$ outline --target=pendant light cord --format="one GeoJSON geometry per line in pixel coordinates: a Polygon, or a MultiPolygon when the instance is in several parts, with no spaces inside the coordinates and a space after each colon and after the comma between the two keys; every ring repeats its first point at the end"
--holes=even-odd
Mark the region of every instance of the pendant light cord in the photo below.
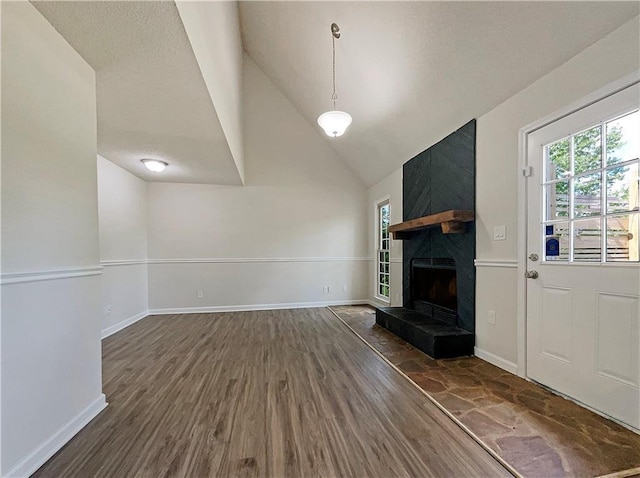
{"type": "Polygon", "coordinates": [[[332,96],[333,106],[334,111],[336,108],[336,102],[337,98],[336,89],[336,58],[335,41],[335,37],[332,33],[333,56],[333,92],[332,96]]]}

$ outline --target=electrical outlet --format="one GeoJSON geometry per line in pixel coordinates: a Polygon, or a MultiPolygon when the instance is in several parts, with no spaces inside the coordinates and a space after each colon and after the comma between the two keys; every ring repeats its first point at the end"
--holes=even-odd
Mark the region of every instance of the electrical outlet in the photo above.
{"type": "Polygon", "coordinates": [[[327,286],[326,289],[327,289],[327,293],[332,293],[332,286],[327,286]]]}
{"type": "Polygon", "coordinates": [[[488,313],[488,323],[491,325],[495,325],[496,323],[496,312],[492,310],[489,310],[488,313]]]}
{"type": "Polygon", "coordinates": [[[494,241],[502,241],[506,240],[506,226],[502,225],[500,226],[494,226],[494,235],[493,237],[494,241]]]}
{"type": "Polygon", "coordinates": [[[111,304],[109,304],[104,307],[105,314],[110,314],[112,311],[112,306],[111,304]]]}
{"type": "Polygon", "coordinates": [[[196,292],[196,296],[198,299],[202,299],[204,296],[204,291],[202,290],[197,290],[196,292]]]}

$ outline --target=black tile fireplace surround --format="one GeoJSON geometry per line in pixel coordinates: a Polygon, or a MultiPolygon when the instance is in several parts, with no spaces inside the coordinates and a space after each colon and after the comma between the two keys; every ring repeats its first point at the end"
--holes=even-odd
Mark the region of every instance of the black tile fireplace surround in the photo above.
{"type": "MultiPolygon", "coordinates": [[[[435,358],[473,355],[475,324],[475,222],[469,222],[466,233],[456,234],[445,234],[437,227],[413,232],[403,239],[403,307],[381,308],[376,312],[376,322],[435,358]],[[440,276],[435,285],[422,292],[414,291],[414,281],[419,286],[433,279],[434,273],[440,276]],[[455,287],[455,302],[452,296],[455,287]]],[[[403,165],[403,222],[449,210],[464,210],[475,211],[475,144],[476,122],[473,120],[403,165]]]]}

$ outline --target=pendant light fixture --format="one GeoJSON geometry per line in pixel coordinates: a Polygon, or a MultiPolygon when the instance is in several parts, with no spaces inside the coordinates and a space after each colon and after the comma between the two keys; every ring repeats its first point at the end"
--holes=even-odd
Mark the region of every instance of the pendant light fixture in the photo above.
{"type": "Polygon", "coordinates": [[[319,116],[317,121],[328,136],[335,137],[342,136],[352,121],[351,116],[345,112],[336,110],[336,103],[337,99],[336,88],[336,58],[335,41],[340,38],[340,28],[336,23],[332,23],[331,26],[333,53],[333,92],[332,96],[333,110],[326,112],[319,116]]]}

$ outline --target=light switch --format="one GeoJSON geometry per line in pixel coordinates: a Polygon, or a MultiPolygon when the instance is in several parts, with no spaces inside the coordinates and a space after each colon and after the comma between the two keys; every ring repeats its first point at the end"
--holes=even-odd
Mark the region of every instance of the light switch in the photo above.
{"type": "Polygon", "coordinates": [[[506,240],[506,226],[502,225],[500,226],[494,226],[494,237],[493,237],[495,241],[499,241],[506,240]]]}

